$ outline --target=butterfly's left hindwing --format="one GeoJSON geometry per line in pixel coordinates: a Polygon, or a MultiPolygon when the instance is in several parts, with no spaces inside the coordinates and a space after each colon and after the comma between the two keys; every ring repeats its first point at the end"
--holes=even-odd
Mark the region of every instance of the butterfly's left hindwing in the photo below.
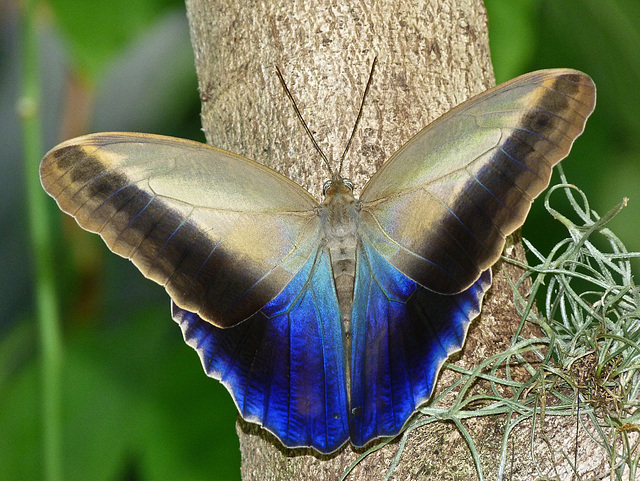
{"type": "Polygon", "coordinates": [[[230,392],[243,418],[260,425],[274,434],[288,447],[311,447],[325,453],[334,451],[347,441],[349,436],[344,360],[338,303],[334,292],[330,261],[327,253],[321,250],[316,257],[310,259],[284,290],[255,315],[238,325],[227,329],[216,328],[196,315],[173,305],[173,317],[180,325],[187,343],[197,351],[208,375],[220,380],[230,392]]]}

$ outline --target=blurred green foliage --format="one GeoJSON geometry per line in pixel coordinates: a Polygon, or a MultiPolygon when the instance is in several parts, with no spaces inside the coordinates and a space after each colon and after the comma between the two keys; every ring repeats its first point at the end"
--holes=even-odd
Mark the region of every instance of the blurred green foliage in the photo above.
{"type": "Polygon", "coordinates": [[[79,0],[48,0],[55,17],[55,22],[62,35],[74,67],[85,73],[93,80],[102,75],[117,54],[129,47],[140,34],[169,9],[178,7],[177,3],[170,0],[110,0],[108,8],[98,2],[79,0]]]}
{"type": "MultiPolygon", "coordinates": [[[[64,324],[63,461],[65,480],[240,479],[238,443],[234,430],[235,407],[222,385],[205,377],[195,353],[182,342],[178,327],[170,320],[168,300],[162,289],[144,280],[130,263],[110,254],[97,237],[80,231],[73,221],[63,217],[51,201],[51,216],[61,220],[53,243],[56,250],[64,324]]],[[[203,140],[199,127],[199,102],[183,2],[171,0],[117,0],[107,3],[91,0],[51,0],[42,6],[41,35],[44,136],[47,150],[61,140],[63,119],[70,115],[65,99],[74,85],[90,99],[86,130],[126,130],[154,132],[203,140]]],[[[498,82],[537,68],[574,67],[591,74],[599,88],[597,109],[564,165],[567,176],[590,196],[596,210],[605,212],[624,196],[631,197],[630,205],[610,226],[633,250],[640,250],[640,115],[640,61],[640,3],[635,0],[516,0],[486,0],[495,72],[498,82]]],[[[23,195],[20,139],[16,111],[20,69],[17,2],[0,5],[0,118],[7,119],[0,124],[0,224],[9,235],[0,236],[3,264],[0,274],[0,430],[0,480],[37,480],[42,478],[38,348],[23,195]]],[[[543,253],[563,235],[540,206],[536,204],[523,232],[543,253]]]]}
{"type": "MultiPolygon", "coordinates": [[[[640,251],[640,91],[637,87],[640,83],[640,2],[633,0],[614,0],[603,2],[596,0],[519,0],[507,2],[500,0],[484,0],[488,13],[492,58],[498,84],[524,72],[543,68],[569,67],[584,71],[594,79],[598,89],[596,109],[586,125],[585,133],[576,142],[569,157],[563,164],[568,179],[582,189],[593,203],[593,209],[604,214],[625,197],[630,197],[629,206],[608,225],[632,251],[640,251]]],[[[523,229],[523,235],[545,253],[562,237],[562,226],[551,221],[538,201],[533,207],[523,229]]],[[[558,179],[555,173],[551,183],[558,179]]]]}

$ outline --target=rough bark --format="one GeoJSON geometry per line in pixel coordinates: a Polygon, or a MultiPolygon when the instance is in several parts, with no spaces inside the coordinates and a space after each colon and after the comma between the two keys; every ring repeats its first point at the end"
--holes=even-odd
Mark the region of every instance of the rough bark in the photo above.
{"type": "MultiPolygon", "coordinates": [[[[330,176],[299,124],[276,76],[275,65],[279,66],[299,107],[319,143],[335,167],[350,134],[374,55],[379,60],[360,126],[342,172],[359,190],[380,165],[418,130],[455,105],[494,84],[488,44],[487,17],[481,0],[389,0],[337,2],[333,0],[186,0],[202,101],[202,120],[207,142],[266,164],[296,181],[320,200],[322,184],[330,176]]],[[[360,453],[348,445],[331,456],[321,456],[309,450],[286,450],[275,438],[259,428],[240,421],[238,427],[242,457],[243,480],[336,480],[360,453]]],[[[448,423],[434,423],[413,431],[392,479],[477,479],[476,469],[467,446],[455,428],[448,423]]],[[[494,284],[481,318],[473,323],[459,362],[467,367],[506,347],[520,319],[513,308],[511,290],[500,267],[494,271],[494,284]]],[[[568,480],[571,472],[560,454],[554,455],[563,466],[556,472],[546,444],[537,440],[533,460],[526,425],[516,432],[510,479],[532,479],[544,473],[568,480]]],[[[504,418],[471,421],[467,425],[478,445],[486,479],[496,479],[504,418]]],[[[393,443],[365,459],[350,475],[351,480],[383,480],[398,449],[393,443]]],[[[550,440],[571,453],[575,443],[575,417],[551,428],[562,435],[550,440]]],[[[451,383],[454,376],[446,371],[440,377],[438,390],[451,383]]],[[[581,440],[581,450],[594,454],[593,445],[581,440]]],[[[597,456],[596,471],[602,472],[606,457],[597,456]]],[[[522,257],[522,247],[516,246],[511,253],[522,257]]],[[[517,279],[520,273],[510,270],[511,279],[517,279]]]]}

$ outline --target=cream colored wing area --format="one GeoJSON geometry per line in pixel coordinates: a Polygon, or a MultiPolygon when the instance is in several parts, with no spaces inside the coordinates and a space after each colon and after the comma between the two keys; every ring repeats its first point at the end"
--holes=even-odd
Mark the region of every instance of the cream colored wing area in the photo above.
{"type": "Polygon", "coordinates": [[[177,305],[220,327],[232,326],[251,316],[275,297],[289,282],[319,245],[319,223],[315,200],[301,187],[277,173],[253,161],[200,143],[154,135],[123,133],[105,133],[85,136],[65,142],[46,154],[40,168],[41,180],[46,191],[55,198],[62,210],[74,216],[83,228],[101,235],[112,251],[133,261],[143,274],[164,286],[177,305]]]}
{"type": "Polygon", "coordinates": [[[376,173],[365,187],[361,199],[361,231],[396,268],[423,286],[440,293],[457,293],[468,287],[499,258],[506,236],[523,224],[534,198],[548,186],[553,166],[567,155],[575,139],[582,133],[586,120],[595,107],[595,86],[588,76],[575,70],[557,69],[530,73],[498,86],[460,105],[428,126],[409,141],[376,173]]]}

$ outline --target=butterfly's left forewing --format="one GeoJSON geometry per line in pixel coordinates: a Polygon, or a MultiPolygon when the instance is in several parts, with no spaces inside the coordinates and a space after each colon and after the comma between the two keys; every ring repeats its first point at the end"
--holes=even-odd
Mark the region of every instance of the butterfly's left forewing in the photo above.
{"type": "Polygon", "coordinates": [[[198,313],[208,321],[220,327],[232,326],[251,316],[277,295],[316,251],[320,243],[320,230],[315,201],[306,191],[288,179],[253,161],[200,143],[156,135],[127,133],[102,133],[76,138],[59,145],[45,156],[40,167],[41,179],[46,191],[55,198],[62,210],[74,216],[83,228],[100,234],[111,250],[133,262],[144,275],[164,286],[174,301],[183,308],[198,313]]]}

